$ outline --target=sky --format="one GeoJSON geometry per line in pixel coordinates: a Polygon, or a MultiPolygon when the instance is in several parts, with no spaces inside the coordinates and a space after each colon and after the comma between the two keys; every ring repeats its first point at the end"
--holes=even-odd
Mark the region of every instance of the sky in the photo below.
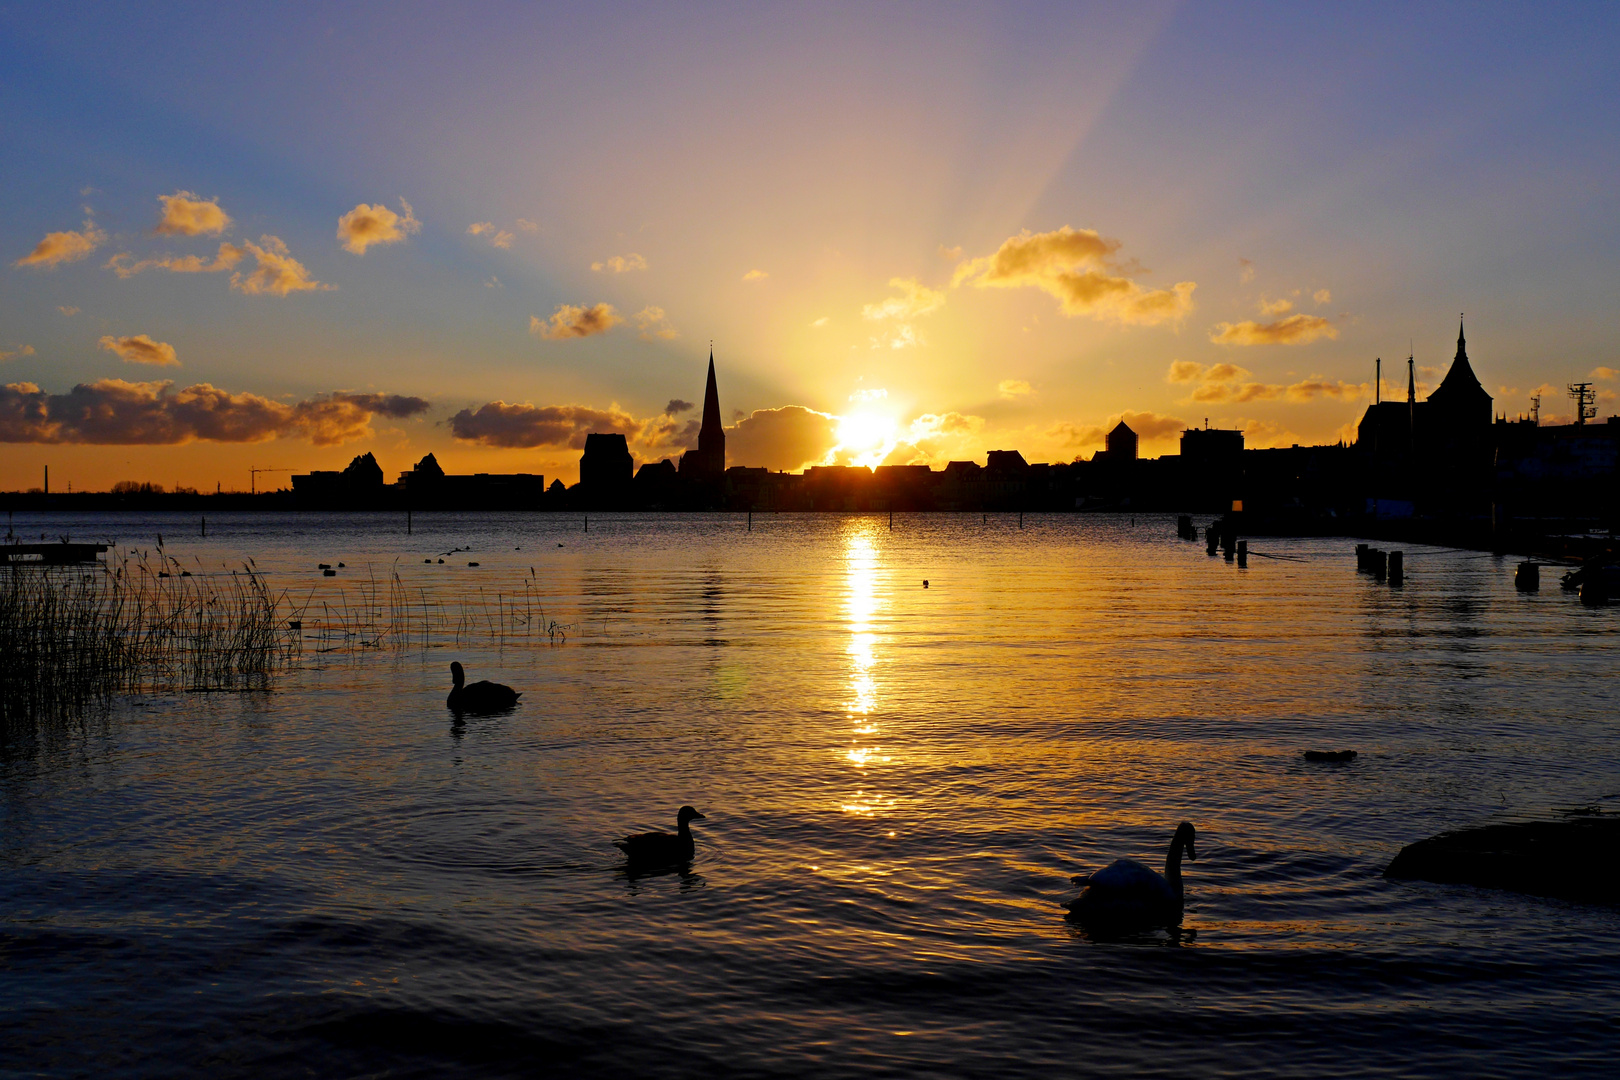
{"type": "Polygon", "coordinates": [[[1386,394],[1402,395],[1413,356],[1421,396],[1445,374],[1466,312],[1469,358],[1500,414],[1528,410],[1539,387],[1544,421],[1569,415],[1568,382],[1597,384],[1601,414],[1620,411],[1620,6],[1597,4],[0,5],[0,490],[137,482],[242,491],[373,451],[390,479],[431,451],[448,472],[539,472],[572,484],[588,431],[622,431],[638,464],[693,447],[712,341],[731,463],[792,471],[814,464],[943,463],[1017,448],[1030,461],[1074,461],[1123,417],[1148,455],[1174,453],[1180,430],[1242,428],[1249,446],[1330,443],[1353,435],[1383,358],[1386,394]]]}

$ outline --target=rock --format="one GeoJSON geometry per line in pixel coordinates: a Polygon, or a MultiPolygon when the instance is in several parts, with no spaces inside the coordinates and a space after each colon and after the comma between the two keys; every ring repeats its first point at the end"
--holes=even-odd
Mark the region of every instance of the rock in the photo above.
{"type": "Polygon", "coordinates": [[[1560,821],[1494,825],[1445,833],[1404,847],[1384,872],[1385,878],[1422,880],[1448,884],[1466,884],[1588,903],[1620,903],[1620,865],[1612,856],[1620,842],[1620,818],[1591,817],[1560,821]]]}
{"type": "Polygon", "coordinates": [[[1357,756],[1357,751],[1352,750],[1334,751],[1312,751],[1304,751],[1305,760],[1313,762],[1346,762],[1354,760],[1357,756]]]}

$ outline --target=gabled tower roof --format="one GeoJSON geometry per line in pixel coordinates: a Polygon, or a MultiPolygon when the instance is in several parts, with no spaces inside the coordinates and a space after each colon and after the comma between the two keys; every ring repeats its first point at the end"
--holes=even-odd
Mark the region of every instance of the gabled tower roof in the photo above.
{"type": "Polygon", "coordinates": [[[1466,343],[1462,324],[1460,320],[1457,352],[1452,365],[1441,383],[1428,397],[1429,402],[1444,405],[1467,405],[1483,400],[1488,407],[1491,397],[1484,389],[1471,367],[1466,352],[1466,343]]]}
{"type": "Polygon", "coordinates": [[[702,433],[706,434],[722,432],[723,426],[719,404],[712,346],[708,369],[701,428],[702,433]]]}

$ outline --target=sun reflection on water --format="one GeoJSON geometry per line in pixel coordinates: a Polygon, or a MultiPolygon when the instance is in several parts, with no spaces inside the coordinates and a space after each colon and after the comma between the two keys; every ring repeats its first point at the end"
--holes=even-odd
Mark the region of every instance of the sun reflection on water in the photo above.
{"type": "MultiPolygon", "coordinates": [[[[870,782],[870,767],[891,761],[875,740],[880,731],[877,716],[880,705],[880,687],[877,677],[880,643],[874,619],[886,604],[879,594],[879,553],[871,528],[864,523],[853,523],[846,537],[845,561],[846,571],[845,612],[850,634],[847,650],[850,660],[849,685],[846,714],[850,723],[849,741],[843,757],[847,763],[857,769],[864,782],[870,782]]],[[[893,801],[862,788],[840,805],[843,812],[870,817],[893,801]]]]}

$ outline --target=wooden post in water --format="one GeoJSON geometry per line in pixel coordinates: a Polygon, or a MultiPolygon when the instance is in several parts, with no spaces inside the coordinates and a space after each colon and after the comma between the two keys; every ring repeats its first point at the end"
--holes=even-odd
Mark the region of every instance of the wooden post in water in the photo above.
{"type": "Polygon", "coordinates": [[[588,515],[585,515],[584,520],[584,527],[583,531],[588,533],[588,515]]]}
{"type": "Polygon", "coordinates": [[[1368,557],[1369,547],[1366,543],[1356,544],[1356,567],[1357,571],[1364,571],[1368,569],[1369,561],[1368,557]]]}
{"type": "Polygon", "coordinates": [[[889,530],[892,531],[894,526],[894,514],[892,506],[889,513],[889,530]]]}
{"type": "Polygon", "coordinates": [[[1539,592],[1539,565],[1531,561],[1526,561],[1518,564],[1515,579],[1515,586],[1518,591],[1525,592],[1539,592]]]}
{"type": "MultiPolygon", "coordinates": [[[[748,511],[747,522],[747,531],[751,533],[751,506],[748,511]]],[[[892,529],[892,522],[891,527],[892,529]]]]}
{"type": "Polygon", "coordinates": [[[1395,550],[1388,555],[1388,584],[1393,587],[1404,586],[1404,552],[1395,550]]]}
{"type": "Polygon", "coordinates": [[[407,508],[407,534],[411,535],[413,531],[412,512],[410,508],[407,508]]]}
{"type": "Polygon", "coordinates": [[[1247,540],[1240,540],[1237,544],[1236,560],[1239,568],[1247,568],[1248,548],[1247,540]]]}
{"type": "Polygon", "coordinates": [[[1023,527],[1023,512],[1021,509],[1019,512],[1019,528],[1022,529],[1023,527]]]}

